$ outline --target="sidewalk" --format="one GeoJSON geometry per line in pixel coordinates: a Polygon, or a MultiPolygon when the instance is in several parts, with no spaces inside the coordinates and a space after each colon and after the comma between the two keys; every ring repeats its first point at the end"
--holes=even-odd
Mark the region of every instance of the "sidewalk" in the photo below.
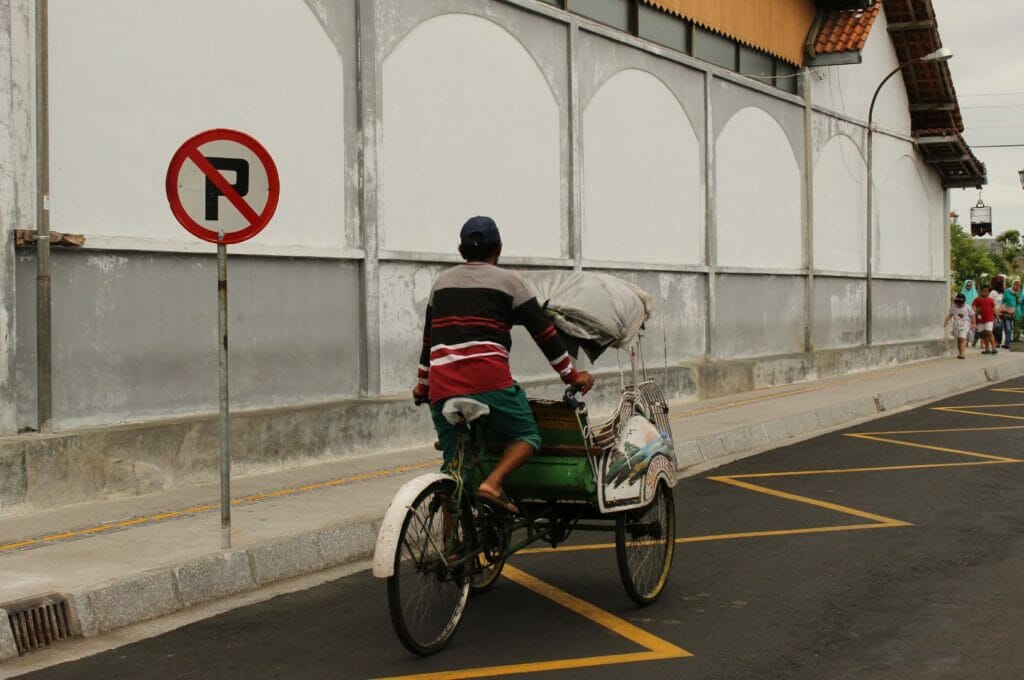
{"type": "MultiPolygon", "coordinates": [[[[89,637],[290,578],[364,559],[372,554],[379,521],[401,483],[438,465],[438,454],[427,447],[233,480],[233,550],[221,551],[217,483],[136,498],[98,502],[0,519],[0,605],[51,593],[66,595],[73,634],[89,637]]],[[[736,458],[934,399],[1024,374],[1024,354],[1003,352],[993,357],[971,354],[967,361],[944,358],[825,380],[754,391],[721,399],[674,405],[670,417],[683,474],[692,474],[736,458]]],[[[4,613],[0,609],[0,661],[16,653],[4,613]]]]}

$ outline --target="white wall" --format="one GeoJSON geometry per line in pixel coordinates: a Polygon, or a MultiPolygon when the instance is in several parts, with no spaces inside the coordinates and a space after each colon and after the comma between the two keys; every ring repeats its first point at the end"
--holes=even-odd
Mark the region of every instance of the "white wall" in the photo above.
{"type": "Polygon", "coordinates": [[[912,146],[906,142],[878,136],[876,140],[874,167],[876,206],[875,234],[876,254],[876,271],[880,274],[923,276],[933,276],[936,260],[942,260],[943,242],[937,239],[935,223],[942,224],[938,219],[912,146]]]}
{"type": "Polygon", "coordinates": [[[379,207],[382,249],[451,254],[458,244],[458,229],[468,217],[479,214],[493,216],[502,232],[506,255],[562,257],[567,236],[563,223],[564,187],[560,157],[562,119],[554,95],[532,57],[508,31],[487,19],[464,14],[447,14],[425,21],[408,34],[386,58],[383,65],[383,115],[380,156],[379,207]]]}
{"type": "Polygon", "coordinates": [[[607,80],[590,100],[583,114],[583,254],[586,259],[619,262],[690,264],[703,264],[704,204],[701,188],[701,156],[697,137],[680,103],[663,82],[650,73],[637,69],[625,69],[607,80]]]}
{"type": "Polygon", "coordinates": [[[815,159],[813,187],[814,185],[814,267],[823,270],[861,273],[865,271],[866,257],[866,166],[859,147],[846,135],[839,134],[830,138],[815,159]]]}
{"type": "Polygon", "coordinates": [[[262,143],[275,160],[281,177],[281,199],[273,222],[250,243],[233,250],[288,253],[303,248],[343,248],[345,244],[344,114],[341,57],[305,3],[268,0],[149,0],[104,0],[100,1],[50,0],[51,205],[53,230],[86,234],[88,243],[181,250],[198,244],[170,215],[163,182],[172,153],[189,137],[209,128],[226,127],[246,131],[262,143]]]}
{"type": "Polygon", "coordinates": [[[717,238],[718,264],[725,266],[795,269],[802,266],[802,194],[800,171],[792,148],[782,128],[768,113],[758,107],[746,107],[735,114],[728,122],[716,141],[717,238]]]}

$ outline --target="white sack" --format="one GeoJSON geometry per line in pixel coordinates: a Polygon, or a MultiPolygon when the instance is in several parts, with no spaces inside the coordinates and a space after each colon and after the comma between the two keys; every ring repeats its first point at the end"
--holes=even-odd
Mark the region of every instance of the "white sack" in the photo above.
{"type": "Polygon", "coordinates": [[[626,347],[635,340],[642,326],[653,312],[653,304],[647,293],[630,282],[607,274],[584,272],[550,271],[523,273],[524,278],[535,294],[541,306],[545,307],[555,326],[565,334],[584,340],[590,340],[602,346],[626,347]]]}

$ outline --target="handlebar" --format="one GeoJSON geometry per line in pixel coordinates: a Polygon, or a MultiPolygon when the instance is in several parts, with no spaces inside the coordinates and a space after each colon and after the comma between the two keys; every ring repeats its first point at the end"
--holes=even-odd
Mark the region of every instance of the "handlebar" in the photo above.
{"type": "Polygon", "coordinates": [[[568,406],[575,409],[578,405],[578,401],[576,397],[581,391],[582,388],[578,385],[570,385],[565,391],[563,395],[563,402],[568,406]]]}
{"type": "Polygon", "coordinates": [[[414,399],[414,402],[417,407],[425,404],[429,403],[429,399],[426,397],[420,397],[422,398],[418,398],[414,399]]]}

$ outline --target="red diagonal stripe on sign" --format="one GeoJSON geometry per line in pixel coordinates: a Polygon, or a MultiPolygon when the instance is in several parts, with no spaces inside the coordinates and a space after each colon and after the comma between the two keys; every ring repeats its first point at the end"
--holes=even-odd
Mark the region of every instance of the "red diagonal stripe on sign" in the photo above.
{"type": "Polygon", "coordinates": [[[259,216],[235,189],[226,180],[223,176],[195,147],[188,151],[187,156],[214,184],[251,225],[257,222],[259,216]]]}

